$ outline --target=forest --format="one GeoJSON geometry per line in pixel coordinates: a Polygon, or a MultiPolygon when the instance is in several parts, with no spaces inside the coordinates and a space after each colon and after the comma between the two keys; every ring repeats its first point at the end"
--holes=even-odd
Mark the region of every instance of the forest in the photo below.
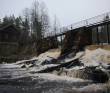
{"type": "Polygon", "coordinates": [[[28,7],[22,10],[22,13],[17,17],[13,16],[15,15],[13,14],[9,16],[6,15],[3,19],[0,19],[0,29],[1,29],[9,25],[14,25],[18,31],[20,31],[21,34],[19,43],[22,44],[27,44],[29,42],[37,40],[45,37],[52,33],[53,30],[54,34],[57,30],[59,26],[59,22],[56,16],[54,14],[54,19],[52,23],[51,25],[51,23],[50,16],[49,18],[48,10],[44,2],[41,2],[35,1],[32,3],[32,7],[28,8],[28,7]]]}

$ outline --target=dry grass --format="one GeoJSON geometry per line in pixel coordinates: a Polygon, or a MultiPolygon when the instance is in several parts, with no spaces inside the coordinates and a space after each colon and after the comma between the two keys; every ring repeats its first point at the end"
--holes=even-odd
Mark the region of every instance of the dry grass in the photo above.
{"type": "MultiPolygon", "coordinates": [[[[84,48],[90,50],[94,50],[100,48],[102,47],[99,45],[92,45],[91,46],[87,46],[84,48]]],[[[110,51],[110,45],[103,45],[103,49],[108,50],[110,51]]]]}

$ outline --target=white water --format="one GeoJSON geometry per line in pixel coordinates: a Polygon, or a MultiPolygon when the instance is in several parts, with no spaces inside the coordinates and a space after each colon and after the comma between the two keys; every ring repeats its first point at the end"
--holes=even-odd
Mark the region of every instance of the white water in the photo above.
{"type": "Polygon", "coordinates": [[[58,58],[60,56],[60,53],[61,53],[60,49],[52,49],[47,51],[47,52],[43,53],[38,56],[38,59],[40,59],[40,60],[45,60],[46,59],[47,60],[51,59],[49,57],[58,58]],[[48,56],[50,56],[48,57],[48,56]]]}
{"type": "Polygon", "coordinates": [[[84,64],[84,65],[89,66],[96,66],[100,64],[98,63],[103,63],[105,65],[109,63],[110,63],[110,51],[109,51],[102,49],[98,48],[100,49],[93,50],[91,51],[86,49],[83,57],[80,58],[81,62],[85,63],[84,64]]]}
{"type": "MultiPolygon", "coordinates": [[[[42,66],[41,64],[43,60],[49,60],[51,59],[46,56],[50,56],[56,58],[60,55],[60,52],[56,51],[58,52],[53,51],[55,52],[49,52],[49,51],[47,52],[42,54],[37,57],[35,57],[29,60],[33,60],[37,59],[39,61],[36,61],[36,65],[38,65],[37,67],[29,68],[28,67],[30,66],[26,65],[27,68],[22,68],[22,70],[20,71],[13,71],[13,73],[10,73],[14,76],[11,78],[18,78],[24,76],[22,77],[33,76],[35,77],[33,79],[43,78],[43,79],[52,81],[56,80],[57,81],[63,81],[71,83],[78,82],[87,82],[85,81],[92,82],[89,80],[84,80],[84,73],[82,72],[78,72],[77,70],[85,67],[81,67],[77,66],[69,69],[65,69],[65,67],[63,71],[58,77],[58,71],[54,71],[50,73],[45,73],[44,75],[44,73],[31,74],[28,72],[33,71],[39,71],[44,69],[48,67],[56,66],[59,64],[50,64],[42,66]]],[[[105,67],[109,62],[110,64],[110,51],[109,51],[102,49],[97,49],[95,50],[91,50],[93,51],[87,50],[86,50],[83,52],[78,52],[75,57],[74,57],[70,59],[65,59],[65,62],[70,61],[77,58],[80,58],[80,61],[86,66],[98,66],[101,61],[105,67]]],[[[81,91],[88,91],[101,89],[102,90],[108,86],[110,86],[110,82],[108,82],[104,84],[91,84],[87,86],[82,87],[77,89],[76,87],[73,87],[72,90],[81,91]]],[[[20,68],[23,64],[24,66],[24,62],[28,60],[21,60],[23,61],[19,61],[13,64],[2,64],[0,67],[1,68],[20,68]]]]}
{"type": "MultiPolygon", "coordinates": [[[[107,66],[108,63],[110,63],[110,51],[109,51],[102,49],[98,48],[100,49],[93,50],[91,51],[86,49],[84,52],[78,52],[75,57],[74,57],[70,59],[65,59],[64,63],[65,62],[67,62],[77,58],[79,58],[82,63],[84,63],[85,66],[97,66],[101,63],[105,66],[107,66]]],[[[50,64],[42,66],[41,64],[43,60],[50,60],[50,58],[46,56],[48,56],[56,58],[60,55],[60,51],[53,49],[54,50],[50,50],[44,53],[43,53],[37,57],[35,57],[29,60],[33,60],[37,59],[39,61],[36,61],[36,65],[38,65],[37,67],[29,68],[28,71],[37,71],[44,70],[46,68],[54,66],[56,66],[59,64],[50,64]]],[[[83,77],[81,76],[85,73],[82,73],[76,70],[81,69],[85,67],[77,66],[69,69],[66,69],[64,68],[62,73],[59,75],[63,76],[67,76],[75,78],[80,77],[78,78],[83,77]],[[79,74],[81,73],[81,75],[79,74]]],[[[27,60],[21,60],[23,61],[19,61],[14,64],[17,64],[22,63],[20,66],[24,65],[24,62],[27,60]]],[[[57,75],[59,72],[57,71],[55,71],[52,73],[57,75]]],[[[29,66],[30,65],[26,65],[27,69],[29,66]]],[[[101,65],[100,68],[102,68],[101,65]]]]}

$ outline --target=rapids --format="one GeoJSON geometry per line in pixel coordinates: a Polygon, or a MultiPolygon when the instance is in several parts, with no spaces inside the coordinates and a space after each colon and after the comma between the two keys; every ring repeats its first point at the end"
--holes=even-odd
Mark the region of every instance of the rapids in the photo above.
{"type": "Polygon", "coordinates": [[[17,61],[16,63],[12,63],[10,64],[6,63],[0,64],[0,93],[109,93],[110,91],[110,79],[108,82],[104,83],[95,83],[92,81],[88,79],[91,78],[91,77],[84,73],[80,71],[77,70],[85,68],[83,67],[85,66],[96,66],[101,65],[98,67],[104,71],[106,71],[110,78],[110,71],[103,68],[103,66],[106,67],[110,62],[110,51],[109,51],[102,49],[91,50],[91,51],[86,49],[85,51],[78,52],[75,57],[71,58],[67,58],[63,61],[64,63],[70,61],[74,59],[79,58],[82,63],[84,63],[84,66],[77,66],[70,68],[63,68],[58,71],[56,70],[50,73],[38,73],[32,74],[28,72],[35,71],[39,71],[49,67],[56,66],[60,64],[51,64],[41,65],[41,63],[45,60],[52,60],[48,56],[52,57],[57,58],[61,55],[60,54],[61,51],[57,49],[52,49],[54,50],[50,50],[42,54],[37,57],[33,57],[33,58],[29,60],[25,60],[17,61]],[[33,61],[34,59],[34,65],[36,66],[31,67],[30,68],[31,64],[26,64],[26,61],[33,61]],[[21,68],[24,64],[27,67],[25,68],[21,68]],[[102,65],[99,64],[101,63],[102,65]]]}

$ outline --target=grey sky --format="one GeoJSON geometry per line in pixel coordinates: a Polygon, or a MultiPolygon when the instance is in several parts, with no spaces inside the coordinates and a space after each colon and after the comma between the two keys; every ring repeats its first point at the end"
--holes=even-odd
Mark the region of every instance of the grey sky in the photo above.
{"type": "MultiPolygon", "coordinates": [[[[45,2],[46,6],[47,6],[49,15],[51,18],[52,21],[54,15],[56,15],[58,18],[60,22],[61,26],[66,26],[79,21],[92,17],[108,12],[110,12],[110,0],[39,0],[37,1],[41,1],[45,2]]],[[[28,7],[30,8],[32,4],[33,1],[36,1],[34,0],[0,0],[0,19],[2,19],[6,15],[10,15],[14,14],[16,18],[20,13],[21,15],[21,11],[25,8],[28,7]]]]}

